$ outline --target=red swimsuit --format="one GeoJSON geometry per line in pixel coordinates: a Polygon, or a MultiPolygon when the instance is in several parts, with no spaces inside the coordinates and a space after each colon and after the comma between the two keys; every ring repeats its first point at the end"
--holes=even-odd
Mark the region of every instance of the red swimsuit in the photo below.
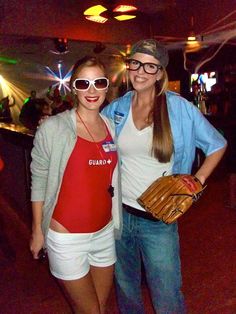
{"type": "Polygon", "coordinates": [[[117,162],[117,152],[111,135],[108,133],[107,137],[103,141],[95,143],[78,137],[75,147],[70,157],[65,170],[57,203],[53,214],[53,218],[66,228],[69,232],[76,233],[89,233],[98,231],[106,225],[111,220],[111,213],[112,201],[108,189],[111,183],[112,175],[117,162]]]}

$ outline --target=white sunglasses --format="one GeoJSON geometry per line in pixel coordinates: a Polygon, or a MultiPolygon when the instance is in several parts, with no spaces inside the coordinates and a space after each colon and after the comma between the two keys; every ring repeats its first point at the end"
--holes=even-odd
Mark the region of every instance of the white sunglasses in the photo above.
{"type": "Polygon", "coordinates": [[[74,80],[73,85],[74,88],[79,91],[86,91],[90,88],[91,84],[97,90],[103,90],[107,88],[108,88],[109,84],[109,80],[105,77],[100,77],[93,80],[91,80],[84,78],[78,78],[74,80]]]}

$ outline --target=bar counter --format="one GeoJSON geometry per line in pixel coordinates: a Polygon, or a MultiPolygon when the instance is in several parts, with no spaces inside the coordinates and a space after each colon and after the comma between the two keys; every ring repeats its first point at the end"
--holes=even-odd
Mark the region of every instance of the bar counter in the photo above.
{"type": "Polygon", "coordinates": [[[0,123],[0,155],[5,165],[4,168],[0,174],[0,191],[12,205],[22,220],[29,226],[31,218],[30,193],[30,172],[31,150],[33,145],[34,133],[28,129],[20,125],[5,123],[0,123]]]}

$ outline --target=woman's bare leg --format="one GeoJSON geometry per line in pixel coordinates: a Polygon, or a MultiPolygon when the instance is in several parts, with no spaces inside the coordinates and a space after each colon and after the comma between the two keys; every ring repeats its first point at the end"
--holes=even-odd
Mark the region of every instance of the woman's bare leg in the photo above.
{"type": "Polygon", "coordinates": [[[99,302],[97,296],[95,287],[90,272],[87,275],[80,279],[74,280],[61,280],[61,281],[67,292],[72,300],[74,309],[76,314],[100,314],[99,302]]]}
{"type": "Polygon", "coordinates": [[[99,303],[100,307],[100,314],[104,314],[109,296],[112,289],[113,282],[114,266],[115,265],[110,265],[112,266],[104,267],[99,267],[91,266],[90,269],[91,274],[99,303]]]}
{"type": "Polygon", "coordinates": [[[99,267],[91,266],[90,271],[87,275],[80,279],[74,280],[61,280],[74,305],[75,313],[80,314],[104,314],[108,298],[112,288],[113,281],[114,265],[107,267],[99,267]]]}

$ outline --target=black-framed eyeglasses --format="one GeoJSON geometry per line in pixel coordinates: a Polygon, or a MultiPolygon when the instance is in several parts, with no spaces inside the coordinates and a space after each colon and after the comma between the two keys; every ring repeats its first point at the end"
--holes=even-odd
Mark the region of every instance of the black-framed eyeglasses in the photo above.
{"type": "Polygon", "coordinates": [[[78,78],[74,80],[73,85],[74,88],[79,91],[86,91],[90,88],[91,84],[97,90],[103,90],[109,87],[109,80],[105,77],[100,77],[93,80],[92,80],[85,78],[78,78]]]}
{"type": "Polygon", "coordinates": [[[153,75],[157,73],[159,71],[163,69],[164,68],[160,65],[153,63],[143,63],[135,59],[129,59],[127,60],[126,61],[126,69],[132,71],[136,71],[141,67],[143,67],[144,71],[148,74],[152,74],[153,75]]]}

